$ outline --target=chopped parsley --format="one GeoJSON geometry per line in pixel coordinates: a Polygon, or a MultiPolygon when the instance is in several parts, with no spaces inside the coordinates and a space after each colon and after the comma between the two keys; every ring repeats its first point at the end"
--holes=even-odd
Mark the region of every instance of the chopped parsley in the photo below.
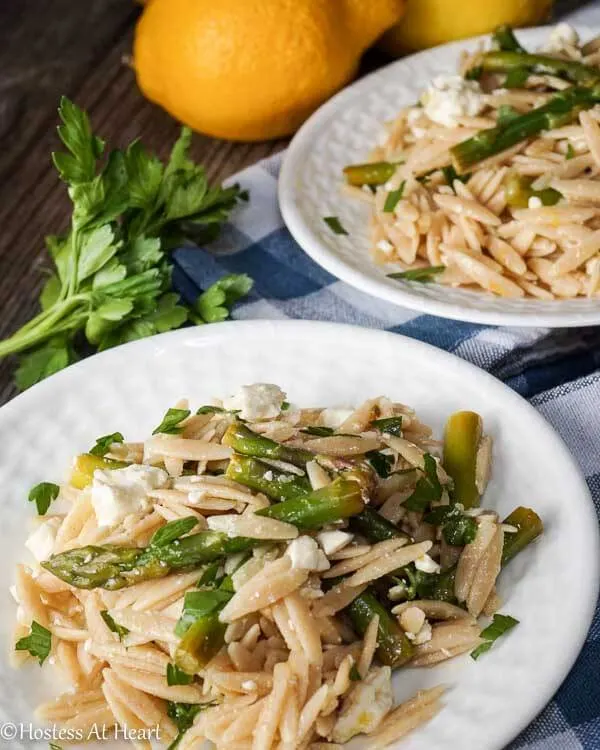
{"type": "Polygon", "coordinates": [[[399,201],[402,199],[406,183],[405,179],[397,189],[390,191],[387,196],[384,205],[383,211],[387,213],[393,213],[399,201]]]}
{"type": "Polygon", "coordinates": [[[186,409],[169,408],[158,427],[155,428],[152,433],[154,435],[159,433],[176,435],[182,433],[182,427],[179,426],[181,422],[185,420],[190,414],[190,410],[186,409]]]}
{"type": "Polygon", "coordinates": [[[105,456],[110,449],[113,443],[124,443],[124,436],[119,432],[114,433],[97,438],[96,443],[89,451],[90,454],[101,457],[105,456]]]}
{"type": "Polygon", "coordinates": [[[53,483],[46,482],[42,482],[33,487],[29,492],[28,499],[31,502],[35,502],[38,514],[39,515],[45,515],[49,508],[51,503],[57,498],[60,490],[59,486],[53,483]]]}
{"type": "Polygon", "coordinates": [[[495,614],[493,617],[492,623],[481,632],[480,636],[485,642],[481,644],[471,653],[471,657],[476,660],[484,653],[490,650],[495,641],[514,627],[519,624],[518,620],[509,615],[495,614]]]}
{"type": "Polygon", "coordinates": [[[388,278],[424,283],[428,283],[433,281],[435,276],[445,270],[445,266],[430,266],[430,267],[410,269],[405,271],[388,274],[388,278]]]}
{"type": "Polygon", "coordinates": [[[334,216],[330,216],[326,217],[322,217],[325,222],[334,233],[338,235],[348,235],[348,233],[342,225],[338,217],[334,216]]]}
{"type": "Polygon", "coordinates": [[[29,635],[19,639],[15,645],[15,650],[20,651],[28,651],[30,655],[38,659],[41,666],[50,654],[51,648],[51,632],[47,629],[35,621],[31,623],[31,631],[29,635]]]}

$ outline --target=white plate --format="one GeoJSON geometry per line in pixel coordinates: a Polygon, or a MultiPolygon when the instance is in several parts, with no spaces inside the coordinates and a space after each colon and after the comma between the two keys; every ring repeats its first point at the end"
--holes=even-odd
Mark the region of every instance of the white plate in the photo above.
{"type": "MultiPolygon", "coordinates": [[[[169,406],[182,396],[189,397],[193,406],[204,404],[210,396],[230,394],[241,384],[262,381],[278,383],[286,390],[291,401],[300,405],[353,405],[370,396],[384,394],[413,406],[438,435],[449,412],[465,408],[479,411],[495,441],[494,477],[486,495],[486,504],[504,515],[520,504],[535,507],[546,523],[545,537],[515,559],[501,576],[502,611],[515,616],[522,623],[477,664],[467,657],[433,669],[405,669],[396,678],[398,698],[406,698],[419,688],[443,682],[450,686],[444,710],[434,720],[401,743],[403,750],[498,750],[528,724],[553,695],[577,656],[590,623],[597,594],[598,546],[597,523],[587,487],[565,446],[540,415],[521,398],[491,376],[456,357],[409,338],[347,326],[299,321],[271,322],[228,323],[173,332],[117,348],[73,366],[19,396],[0,410],[0,442],[3,446],[0,473],[3,508],[0,542],[4,604],[0,611],[0,642],[7,645],[0,658],[0,721],[30,721],[35,703],[56,693],[57,682],[52,669],[31,664],[16,673],[8,666],[7,651],[15,609],[7,590],[14,577],[14,562],[27,558],[23,545],[32,511],[26,500],[28,489],[40,480],[60,481],[73,455],[88,448],[97,436],[119,430],[132,440],[146,437],[169,406]]],[[[10,742],[12,749],[30,748],[33,742],[10,742]]]]}
{"type": "MultiPolygon", "coordinates": [[[[410,283],[386,278],[386,268],[376,266],[370,258],[367,226],[369,207],[361,202],[340,194],[343,166],[364,161],[383,133],[382,123],[395,117],[401,108],[414,103],[434,76],[455,71],[460,52],[465,49],[474,49],[483,37],[445,45],[399,60],[353,84],[322,106],[297,133],[286,153],[279,181],[279,201],[284,220],[295,239],[316,262],[335,276],[360,290],[401,306],[448,318],[495,325],[569,327],[600,324],[600,302],[597,298],[548,301],[529,299],[516,300],[499,298],[487,293],[457,289],[434,284],[410,283]],[[339,216],[348,236],[335,235],[323,221],[323,216],[339,216]]],[[[519,37],[528,48],[534,49],[548,37],[548,27],[519,31],[519,37]]],[[[591,36],[589,29],[579,29],[584,39],[591,36]]]]}

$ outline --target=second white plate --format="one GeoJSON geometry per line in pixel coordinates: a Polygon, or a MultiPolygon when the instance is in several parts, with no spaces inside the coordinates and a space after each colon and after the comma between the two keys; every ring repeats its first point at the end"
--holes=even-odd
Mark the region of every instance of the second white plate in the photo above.
{"type": "MultiPolygon", "coordinates": [[[[598,298],[564,300],[506,299],[487,294],[432,284],[410,283],[387,278],[385,268],[376,266],[370,258],[367,224],[369,207],[341,194],[342,170],[348,164],[363,162],[382,134],[384,122],[395,117],[401,108],[415,103],[433,77],[456,70],[460,51],[474,49],[483,37],[445,45],[399,60],[353,84],[322,106],[297,133],[286,154],[279,181],[279,201],[284,220],[297,242],[318,264],[343,281],[374,296],[407,308],[448,318],[493,325],[565,327],[591,326],[600,323],[600,302],[598,298]],[[337,216],[349,235],[335,235],[323,221],[323,216],[337,216]]],[[[535,49],[548,37],[549,28],[519,30],[518,36],[528,48],[535,49]]],[[[591,36],[589,29],[579,29],[583,40],[591,36]]]]}

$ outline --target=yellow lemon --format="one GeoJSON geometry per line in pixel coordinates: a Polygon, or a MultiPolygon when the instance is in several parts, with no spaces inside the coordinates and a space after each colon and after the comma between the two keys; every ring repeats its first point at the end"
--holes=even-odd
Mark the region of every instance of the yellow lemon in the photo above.
{"type": "Polygon", "coordinates": [[[391,54],[398,55],[423,49],[455,40],[489,32],[504,23],[517,27],[541,23],[547,20],[552,7],[552,0],[460,0],[457,4],[446,0],[408,0],[406,11],[402,20],[384,35],[381,44],[391,54]]]}
{"type": "Polygon", "coordinates": [[[324,101],[355,76],[361,55],[384,31],[398,21],[406,0],[244,0],[152,0],[145,8],[136,28],[133,61],[138,83],[143,93],[178,119],[196,130],[218,137],[240,140],[261,140],[290,135],[324,101]]]}

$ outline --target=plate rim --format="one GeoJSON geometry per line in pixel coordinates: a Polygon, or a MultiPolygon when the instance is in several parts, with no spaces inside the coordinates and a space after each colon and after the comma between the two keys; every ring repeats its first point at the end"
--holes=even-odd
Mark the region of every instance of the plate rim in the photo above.
{"type": "MultiPolygon", "coordinates": [[[[600,300],[597,310],[583,310],[577,313],[556,311],[524,312],[480,310],[445,300],[412,295],[400,285],[395,289],[381,279],[366,274],[348,264],[321,241],[316,231],[306,222],[296,204],[296,181],[297,165],[302,162],[313,137],[332,116],[348,102],[373,86],[378,79],[394,68],[401,70],[407,60],[418,62],[419,58],[432,56],[440,51],[460,50],[464,45],[488,39],[490,34],[483,34],[447,43],[411,54],[393,61],[361,78],[350,83],[322,105],[309,117],[295,134],[284,153],[277,189],[279,204],[284,223],[302,250],[320,266],[341,281],[360,291],[403,308],[448,319],[487,325],[505,325],[524,328],[537,327],[559,328],[586,327],[600,324],[600,300]]],[[[520,34],[531,35],[550,29],[553,23],[518,30],[520,34]]],[[[589,32],[589,26],[575,22],[574,27],[583,33],[589,32]]]]}
{"type": "Polygon", "coordinates": [[[254,335],[281,336],[305,335],[335,337],[339,340],[343,337],[361,338],[367,342],[379,339],[404,350],[404,356],[410,356],[410,350],[436,356],[441,365],[445,362],[452,362],[453,366],[499,394],[524,412],[539,431],[552,442],[570,473],[573,485],[586,500],[582,503],[580,511],[595,533],[590,532],[589,558],[594,568],[586,583],[577,631],[556,663],[552,679],[546,681],[543,691],[532,692],[528,711],[505,732],[497,731],[487,750],[500,750],[526,728],[551,701],[573,667],[586,640],[595,613],[600,583],[600,532],[593,500],[582,471],[563,439],[547,420],[525,399],[491,374],[456,355],[422,341],[400,334],[348,324],[319,321],[291,320],[246,320],[224,322],[214,326],[180,329],[125,344],[89,357],[55,374],[16,397],[0,408],[0,433],[6,417],[28,407],[29,402],[86,375],[88,370],[104,366],[124,356],[124,351],[138,355],[149,350],[160,351],[162,343],[171,346],[186,346],[186,342],[217,341],[242,334],[249,329],[254,335]]]}

